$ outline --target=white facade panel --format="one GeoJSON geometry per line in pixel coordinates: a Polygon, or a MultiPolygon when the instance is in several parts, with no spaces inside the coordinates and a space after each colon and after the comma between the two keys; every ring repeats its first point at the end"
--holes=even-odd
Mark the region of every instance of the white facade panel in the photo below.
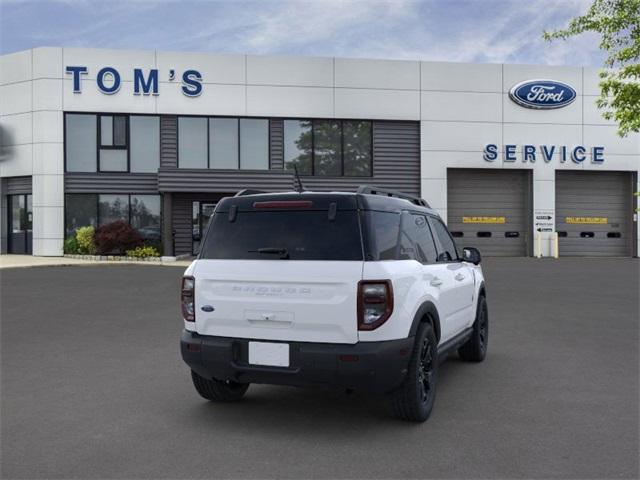
{"type": "Polygon", "coordinates": [[[33,143],[40,143],[45,142],[49,143],[56,142],[62,144],[64,140],[63,128],[64,124],[63,119],[63,114],[61,110],[45,110],[33,112],[33,143]]]}
{"type": "Polygon", "coordinates": [[[176,78],[175,83],[181,84],[182,73],[187,70],[194,69],[201,73],[204,83],[237,84],[244,84],[246,78],[245,55],[233,55],[198,53],[172,52],[163,52],[157,51],[157,67],[159,71],[159,78],[160,82],[164,82],[168,81],[170,70],[175,70],[176,78]]]}
{"type": "Polygon", "coordinates": [[[0,117],[0,144],[4,147],[32,143],[33,138],[32,125],[32,113],[28,112],[0,117]]]}
{"type": "Polygon", "coordinates": [[[420,92],[403,90],[380,90],[335,88],[335,117],[340,118],[364,118],[398,120],[420,120],[420,92]]]}
{"type": "Polygon", "coordinates": [[[33,175],[62,175],[64,172],[64,143],[35,143],[33,146],[33,175]]]}
{"type": "Polygon", "coordinates": [[[599,84],[601,80],[599,74],[601,69],[594,67],[583,67],[583,81],[584,95],[600,96],[600,89],[599,84]]]}
{"type": "Polygon", "coordinates": [[[61,207],[33,206],[33,238],[43,239],[48,238],[63,238],[64,224],[64,215],[60,215],[61,207]],[[56,234],[56,232],[60,232],[54,237],[50,236],[56,234]]]}
{"type": "Polygon", "coordinates": [[[247,65],[247,84],[252,85],[330,87],[334,87],[334,59],[318,57],[287,57],[247,55],[246,59],[247,65]]]}
{"type": "Polygon", "coordinates": [[[3,85],[12,83],[29,81],[32,77],[32,51],[30,50],[20,52],[12,53],[4,56],[0,56],[0,85],[3,85]]]}
{"type": "Polygon", "coordinates": [[[57,175],[47,174],[45,175],[33,175],[32,186],[33,184],[33,206],[46,207],[64,207],[64,180],[63,175],[57,175]]]}
{"type": "MultiPolygon", "coordinates": [[[[83,66],[87,67],[87,73],[82,76],[82,87],[83,93],[87,86],[91,85],[96,86],[95,80],[99,71],[105,67],[112,67],[116,69],[120,75],[121,81],[133,81],[135,68],[141,68],[146,69],[155,67],[156,62],[155,57],[156,54],[154,50],[128,50],[106,49],[63,48],[63,67],[72,66],[83,66]]],[[[72,74],[65,74],[65,78],[72,78],[72,74]]]]}
{"type": "Polygon", "coordinates": [[[630,133],[625,138],[618,135],[616,126],[606,126],[584,125],[584,133],[585,139],[589,139],[589,142],[594,145],[606,145],[606,151],[608,154],[627,155],[632,155],[637,156],[640,168],[640,134],[636,133],[630,133]]]}
{"type": "Polygon", "coordinates": [[[63,98],[63,94],[62,90],[63,86],[63,81],[59,79],[39,79],[33,81],[33,111],[43,110],[62,111],[63,98]]]}
{"type": "Polygon", "coordinates": [[[62,48],[54,47],[33,48],[33,79],[44,78],[52,78],[59,79],[64,77],[63,63],[62,48]]]}
{"type": "Polygon", "coordinates": [[[345,59],[335,58],[335,86],[349,88],[382,89],[405,90],[420,90],[420,64],[416,61],[379,60],[359,59],[345,59]]]}
{"type": "Polygon", "coordinates": [[[516,144],[516,151],[521,152],[524,145],[552,145],[572,147],[583,143],[582,134],[582,126],[578,124],[567,125],[559,124],[530,124],[504,123],[504,144],[516,144]]]}
{"type": "MultiPolygon", "coordinates": [[[[43,239],[33,237],[33,255],[38,256],[61,256],[63,249],[63,238],[47,238],[43,239]]],[[[59,207],[57,215],[63,214],[63,209],[59,207]]]]}
{"type": "Polygon", "coordinates": [[[589,95],[591,96],[583,96],[584,122],[585,125],[616,125],[615,120],[606,120],[602,115],[603,111],[598,108],[596,103],[599,97],[589,95]]]}
{"type": "Polygon", "coordinates": [[[190,97],[183,95],[180,85],[176,84],[167,85],[161,84],[162,93],[153,99],[157,104],[157,109],[152,113],[170,114],[212,115],[212,111],[220,115],[246,115],[245,85],[232,85],[212,84],[204,86],[201,95],[194,97],[190,97]]]}
{"type": "Polygon", "coordinates": [[[432,208],[438,208],[447,209],[447,182],[446,178],[438,178],[434,179],[430,178],[423,178],[421,181],[421,188],[422,198],[424,198],[432,208]]]}
{"type": "MultiPolygon", "coordinates": [[[[461,151],[464,152],[482,152],[486,144],[491,144],[502,145],[502,123],[474,122],[443,122],[423,121],[421,124],[421,150],[461,151]]],[[[478,164],[483,165],[482,154],[478,155],[478,164]]]]}
{"type": "Polygon", "coordinates": [[[33,144],[23,144],[14,146],[2,147],[0,153],[0,176],[4,177],[21,176],[32,175],[32,169],[33,144]]]}
{"type": "MultiPolygon", "coordinates": [[[[156,113],[156,96],[133,95],[133,82],[129,81],[123,81],[118,92],[110,95],[107,95],[99,91],[95,83],[87,82],[82,89],[82,93],[73,93],[73,81],[69,78],[64,80],[63,91],[63,111],[96,112],[119,112],[142,113],[156,113]]],[[[167,91],[163,93],[167,96],[167,91]]]]}
{"type": "Polygon", "coordinates": [[[426,120],[459,121],[490,122],[494,123],[502,121],[502,95],[498,93],[460,92],[425,91],[421,93],[421,119],[426,120]]]}
{"type": "Polygon", "coordinates": [[[280,116],[303,117],[330,117],[334,116],[333,101],[333,89],[314,87],[287,87],[265,86],[247,86],[247,109],[246,114],[250,116],[280,116]]]}
{"type": "Polygon", "coordinates": [[[0,86],[0,116],[9,115],[19,113],[32,112],[32,81],[25,81],[27,82],[14,83],[0,86]]]}
{"type": "Polygon", "coordinates": [[[468,92],[491,92],[498,93],[503,91],[502,86],[502,64],[473,64],[438,62],[421,62],[421,90],[451,91],[468,92]]]}

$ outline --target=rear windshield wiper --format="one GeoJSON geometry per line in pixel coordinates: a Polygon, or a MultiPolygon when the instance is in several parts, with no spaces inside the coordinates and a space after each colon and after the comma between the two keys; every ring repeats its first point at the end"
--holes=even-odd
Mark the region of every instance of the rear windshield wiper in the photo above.
{"type": "Polygon", "coordinates": [[[287,248],[268,247],[260,248],[256,250],[249,250],[250,253],[270,254],[274,254],[279,255],[281,259],[289,259],[290,257],[287,248]]]}

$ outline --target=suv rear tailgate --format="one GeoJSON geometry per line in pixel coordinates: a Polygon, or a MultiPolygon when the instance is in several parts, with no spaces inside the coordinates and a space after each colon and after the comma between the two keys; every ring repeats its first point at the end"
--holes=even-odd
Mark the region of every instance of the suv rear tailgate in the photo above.
{"type": "Polygon", "coordinates": [[[285,341],[336,343],[356,343],[358,339],[357,322],[357,284],[362,278],[363,261],[247,260],[215,260],[199,259],[196,264],[194,275],[196,279],[195,293],[196,331],[203,335],[285,341]]]}

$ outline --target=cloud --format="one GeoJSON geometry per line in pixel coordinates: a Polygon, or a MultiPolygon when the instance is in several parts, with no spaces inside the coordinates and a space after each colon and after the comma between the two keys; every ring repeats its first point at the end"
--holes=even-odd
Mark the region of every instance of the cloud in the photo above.
{"type": "Polygon", "coordinates": [[[603,55],[597,49],[598,39],[593,34],[566,41],[546,42],[541,39],[542,30],[562,27],[573,17],[586,11],[592,0],[535,0],[529,1],[509,0],[370,0],[206,1],[188,0],[183,2],[151,0],[96,2],[85,0],[64,0],[48,2],[3,0],[1,9],[2,51],[7,52],[43,45],[154,49],[266,54],[284,54],[413,59],[453,61],[600,65],[603,55]]]}

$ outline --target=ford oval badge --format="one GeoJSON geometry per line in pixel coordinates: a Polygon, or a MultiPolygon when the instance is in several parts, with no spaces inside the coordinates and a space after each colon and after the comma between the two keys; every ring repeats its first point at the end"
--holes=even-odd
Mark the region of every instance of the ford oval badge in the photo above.
{"type": "Polygon", "coordinates": [[[215,310],[213,306],[209,305],[205,305],[201,307],[201,310],[205,312],[213,312],[215,310]]]}
{"type": "Polygon", "coordinates": [[[526,108],[541,109],[555,109],[567,106],[574,101],[577,95],[575,90],[570,85],[552,80],[538,79],[540,80],[530,80],[519,83],[512,87],[509,93],[510,98],[516,103],[526,108]]]}

